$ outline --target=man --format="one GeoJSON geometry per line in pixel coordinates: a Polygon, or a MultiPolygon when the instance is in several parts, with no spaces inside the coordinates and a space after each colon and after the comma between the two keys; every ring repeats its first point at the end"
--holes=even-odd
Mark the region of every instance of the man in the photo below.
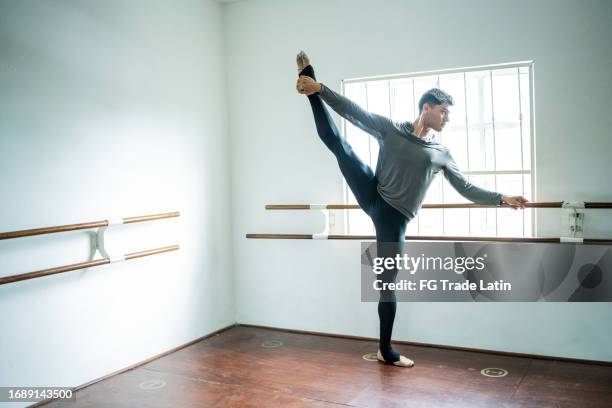
{"type": "MultiPolygon", "coordinates": [[[[459,170],[448,149],[434,140],[430,136],[432,130],[441,131],[449,120],[449,106],[454,104],[451,96],[437,88],[427,91],[419,100],[419,117],[412,123],[408,122],[396,123],[384,116],[367,112],[355,103],[316,81],[314,71],[306,54],[301,51],[297,57],[299,76],[296,87],[298,92],[307,96],[312,108],[319,137],[336,157],[341,171],[361,208],[374,222],[379,256],[392,257],[402,252],[407,224],[417,214],[429,186],[437,173],[441,171],[452,186],[462,195],[471,201],[480,204],[497,205],[506,204],[514,208],[523,208],[527,200],[521,196],[507,196],[472,185],[459,170]],[[346,140],[342,137],[321,101],[323,101],[342,117],[376,138],[380,146],[376,173],[359,159],[346,140]]],[[[396,352],[391,346],[391,337],[396,308],[396,298],[393,290],[381,290],[378,308],[380,323],[380,339],[378,357],[380,361],[403,367],[412,367],[414,362],[396,352]]],[[[380,275],[383,283],[395,282],[397,270],[387,270],[380,275]]]]}

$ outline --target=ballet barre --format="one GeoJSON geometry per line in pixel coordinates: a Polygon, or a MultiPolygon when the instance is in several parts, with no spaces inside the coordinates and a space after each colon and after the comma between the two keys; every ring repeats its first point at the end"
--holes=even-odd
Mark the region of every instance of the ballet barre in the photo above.
{"type": "Polygon", "coordinates": [[[154,255],[178,250],[180,245],[173,245],[154,249],[150,249],[126,254],[114,255],[107,252],[105,246],[104,234],[108,228],[116,225],[136,223],[178,217],[180,212],[170,212],[157,214],[122,218],[113,218],[105,220],[32,229],[6,232],[0,234],[0,240],[3,240],[70,231],[99,228],[96,234],[95,249],[104,257],[100,259],[92,259],[88,261],[31,272],[15,275],[0,277],[0,285],[66,272],[82,269],[154,255]]]}
{"type": "MultiPolygon", "coordinates": [[[[560,202],[544,202],[524,203],[525,208],[570,208],[601,209],[612,209],[612,202],[570,202],[562,201],[560,202]]],[[[333,210],[356,209],[362,208],[356,204],[297,204],[279,205],[269,204],[265,206],[265,210],[333,210]]],[[[425,209],[464,208],[511,208],[511,206],[506,204],[500,205],[486,205],[467,203],[461,203],[459,204],[423,204],[420,208],[425,209]]]]}
{"type": "MultiPolygon", "coordinates": [[[[556,202],[533,202],[524,204],[525,208],[558,208],[570,211],[569,217],[570,221],[569,228],[572,236],[566,237],[543,237],[535,238],[513,237],[454,236],[406,236],[405,240],[418,241],[465,241],[488,242],[512,242],[535,243],[575,243],[601,245],[612,245],[612,239],[606,239],[584,238],[578,235],[582,230],[584,214],[577,211],[583,209],[612,209],[612,202],[554,201],[556,202]]],[[[309,234],[286,234],[252,233],[245,234],[247,239],[280,239],[345,240],[376,240],[375,235],[353,235],[329,234],[330,224],[329,210],[342,210],[361,209],[358,204],[267,204],[265,210],[321,210],[325,218],[325,228],[321,233],[309,234]]],[[[508,204],[497,205],[487,205],[468,203],[458,203],[456,204],[425,204],[420,207],[424,209],[493,208],[513,208],[508,204]]]]}
{"type": "Polygon", "coordinates": [[[79,230],[107,227],[114,224],[126,224],[170,218],[180,216],[179,212],[171,212],[167,213],[163,213],[143,216],[128,217],[120,219],[112,219],[65,225],[32,229],[15,231],[0,233],[0,240],[10,239],[47,234],[79,230]]]}
{"type": "MultiPolygon", "coordinates": [[[[22,274],[3,277],[0,278],[0,285],[6,284],[19,281],[37,278],[50,275],[98,266],[112,263],[111,258],[104,258],[95,260],[57,267],[22,274]]],[[[175,251],[179,249],[178,245],[170,246],[131,253],[125,255],[124,260],[129,260],[158,254],[166,252],[175,251]]]]}
{"type": "MultiPolygon", "coordinates": [[[[534,238],[504,237],[486,237],[464,236],[406,236],[404,240],[411,241],[454,241],[458,242],[462,241],[483,242],[512,242],[535,243],[576,243],[589,244],[612,245],[612,239],[596,239],[565,237],[534,238]]],[[[320,239],[329,240],[355,240],[372,241],[377,238],[373,235],[353,235],[333,234],[329,235],[321,234],[268,234],[248,233],[245,238],[256,239],[295,239],[316,240],[320,239]]]]}

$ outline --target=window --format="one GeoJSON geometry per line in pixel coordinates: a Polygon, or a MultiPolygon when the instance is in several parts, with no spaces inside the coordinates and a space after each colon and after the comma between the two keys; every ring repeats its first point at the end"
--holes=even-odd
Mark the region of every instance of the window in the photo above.
{"type": "MultiPolygon", "coordinates": [[[[443,132],[436,134],[438,141],[449,148],[459,167],[469,180],[477,186],[509,195],[522,195],[531,201],[535,197],[533,148],[534,144],[533,117],[533,62],[508,64],[371,78],[343,80],[342,93],[369,111],[387,116],[396,121],[412,121],[418,117],[418,101],[423,93],[435,86],[453,95],[455,103],[450,109],[450,121],[443,132]]],[[[416,218],[409,223],[406,235],[441,235],[535,237],[534,221],[531,210],[517,211],[491,208],[487,209],[421,209],[416,218]]],[[[375,170],[379,148],[376,140],[343,119],[341,128],[357,154],[375,170]]],[[[440,172],[430,186],[424,203],[466,203],[470,202],[456,192],[440,172]]],[[[346,211],[347,233],[373,234],[373,224],[364,212],[346,211]]],[[[356,204],[355,198],[344,182],[345,203],[356,204]]]]}

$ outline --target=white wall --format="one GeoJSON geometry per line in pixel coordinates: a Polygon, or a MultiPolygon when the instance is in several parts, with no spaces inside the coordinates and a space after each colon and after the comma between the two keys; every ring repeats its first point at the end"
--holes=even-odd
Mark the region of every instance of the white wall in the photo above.
{"type": "MultiPolygon", "coordinates": [[[[341,202],[341,176],[334,159],[317,138],[308,102],[294,91],[296,75],[294,57],[301,48],[312,56],[319,79],[337,90],[342,79],[374,75],[431,70],[528,60],[535,60],[537,201],[579,200],[612,201],[610,185],[612,140],[608,98],[612,88],[609,72],[612,61],[611,3],[603,0],[586,2],[553,0],[530,2],[472,0],[467,2],[444,0],[435,2],[346,0],[324,1],[253,0],[226,5],[227,60],[233,184],[237,322],[307,330],[378,337],[378,321],[375,303],[360,304],[358,242],[246,240],[245,233],[268,232],[311,233],[321,229],[322,218],[316,214],[264,212],[265,203],[341,202]]],[[[612,311],[606,303],[584,304],[511,303],[507,304],[401,303],[399,307],[393,339],[547,355],[612,361],[612,311]]],[[[591,237],[609,237],[612,225],[610,215],[587,213],[587,234],[591,237]]],[[[548,210],[539,214],[539,232],[543,237],[559,234],[559,210],[548,210]]]]}
{"type": "MultiPolygon", "coordinates": [[[[107,236],[118,252],[130,252],[180,243],[181,251],[0,286],[0,386],[76,386],[141,361],[235,322],[230,240],[229,159],[225,82],[222,5],[208,0],[53,1],[0,1],[0,231],[6,231],[179,210],[181,218],[126,226],[107,236]]],[[[91,230],[0,241],[0,275],[5,276],[88,260],[90,254],[91,230]]]]}

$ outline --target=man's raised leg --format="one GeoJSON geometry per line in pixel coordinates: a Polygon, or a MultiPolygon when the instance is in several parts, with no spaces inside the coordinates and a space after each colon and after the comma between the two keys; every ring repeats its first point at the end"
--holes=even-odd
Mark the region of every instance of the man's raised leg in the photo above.
{"type": "MultiPolygon", "coordinates": [[[[367,213],[369,208],[375,197],[377,185],[377,181],[372,169],[361,160],[353,150],[349,143],[342,137],[329,113],[318,94],[313,94],[308,97],[313,113],[318,134],[320,138],[335,156],[338,162],[341,171],[356,199],[361,208],[367,213]]],[[[310,65],[308,65],[301,70],[300,75],[305,75],[315,79],[314,68],[310,65]]]]}

